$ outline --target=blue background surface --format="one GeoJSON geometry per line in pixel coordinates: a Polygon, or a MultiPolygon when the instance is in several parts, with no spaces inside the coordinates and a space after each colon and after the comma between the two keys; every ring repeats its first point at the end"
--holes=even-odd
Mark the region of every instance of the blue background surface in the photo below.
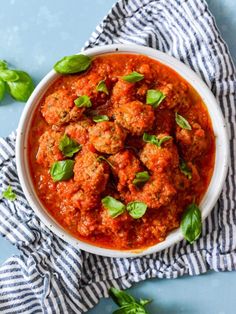
{"type": "MultiPolygon", "coordinates": [[[[55,61],[66,55],[78,52],[91,33],[115,1],[111,0],[59,0],[55,1],[41,0],[2,0],[0,14],[0,59],[5,59],[14,66],[30,72],[36,84],[50,70],[55,61]]],[[[236,272],[230,273],[209,273],[195,277],[185,277],[177,279],[152,279],[136,285],[129,291],[138,297],[146,297],[154,300],[149,306],[150,313],[175,314],[232,314],[236,313],[236,272]]],[[[236,0],[208,0],[209,6],[214,16],[223,37],[228,44],[235,62],[236,60],[236,42],[235,38],[236,24],[236,0]]],[[[0,136],[5,136],[16,129],[24,104],[18,103],[7,97],[0,105],[0,136]]],[[[103,299],[93,310],[89,311],[90,314],[109,314],[116,308],[112,301],[103,299]]],[[[0,263],[13,254],[18,254],[17,249],[0,237],[0,263]]]]}

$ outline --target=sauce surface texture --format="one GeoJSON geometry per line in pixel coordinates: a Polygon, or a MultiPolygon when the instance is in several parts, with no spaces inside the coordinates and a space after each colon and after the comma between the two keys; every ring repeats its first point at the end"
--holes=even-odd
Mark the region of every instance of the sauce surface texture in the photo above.
{"type": "Polygon", "coordinates": [[[29,137],[29,158],[33,180],[37,194],[49,213],[70,233],[82,240],[98,246],[116,249],[135,249],[147,247],[163,241],[171,230],[179,227],[181,216],[186,207],[193,202],[198,204],[206,191],[214,168],[215,140],[209,115],[201,98],[191,86],[173,70],[162,64],[145,56],[124,54],[112,54],[98,57],[93,60],[90,68],[85,73],[60,76],[46,92],[32,120],[29,137]],[[113,218],[110,211],[103,205],[102,200],[107,196],[111,196],[125,205],[131,202],[138,201],[147,204],[146,211],[141,218],[134,219],[127,210],[113,218]],[[74,161],[72,178],[55,182],[51,177],[50,169],[55,162],[70,159],[74,161]],[[64,134],[77,145],[77,151],[69,157],[59,148],[64,134]],[[80,96],[89,96],[92,106],[79,107],[73,102],[80,96]],[[139,82],[128,82],[122,77],[135,71],[144,76],[139,82]],[[192,129],[183,128],[176,123],[176,113],[186,119],[192,129]],[[168,137],[160,145],[143,139],[143,133],[155,136],[158,142],[165,137],[168,137]],[[154,101],[158,95],[154,91],[154,100],[149,97],[151,104],[147,104],[147,94],[151,95],[150,90],[159,92],[159,103],[154,101]],[[134,183],[138,172],[145,172],[144,182],[134,183]],[[100,81],[108,90],[99,91],[97,87],[100,81]],[[97,116],[106,116],[100,123],[97,116]]]}

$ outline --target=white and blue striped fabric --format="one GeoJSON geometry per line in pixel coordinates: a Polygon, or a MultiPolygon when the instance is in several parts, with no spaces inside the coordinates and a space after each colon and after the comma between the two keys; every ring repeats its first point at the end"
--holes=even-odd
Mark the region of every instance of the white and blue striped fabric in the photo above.
{"type": "Polygon", "coordinates": [[[196,275],[211,269],[217,271],[236,270],[236,196],[235,155],[236,151],[235,130],[236,123],[235,100],[236,83],[234,67],[226,45],[220,36],[219,32],[204,0],[120,0],[112,9],[86,43],[86,47],[116,43],[135,43],[152,47],[168,53],[188,65],[203,78],[215,95],[224,114],[229,129],[231,158],[228,176],[218,203],[204,223],[202,237],[192,246],[183,241],[165,251],[141,258],[123,259],[105,258],[77,250],[50,232],[35,215],[26,200],[17,177],[15,159],[15,134],[0,140],[0,188],[2,192],[9,184],[17,194],[17,200],[13,202],[2,199],[0,203],[0,233],[21,250],[22,254],[9,259],[0,267],[0,313],[35,313],[82,313],[93,307],[99,299],[108,295],[108,288],[112,286],[123,288],[131,287],[132,283],[153,277],[166,278],[174,278],[185,274],[196,275]]]}

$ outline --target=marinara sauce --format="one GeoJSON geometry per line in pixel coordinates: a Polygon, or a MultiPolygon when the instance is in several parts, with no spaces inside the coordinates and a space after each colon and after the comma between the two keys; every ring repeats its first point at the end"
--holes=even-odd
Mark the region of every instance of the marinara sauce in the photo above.
{"type": "Polygon", "coordinates": [[[186,207],[193,202],[198,204],[206,191],[214,168],[215,140],[209,115],[201,98],[191,86],[173,70],[162,64],[145,56],[126,54],[110,54],[94,58],[91,66],[85,73],[60,76],[45,93],[33,117],[29,137],[29,158],[33,180],[37,194],[47,210],[69,233],[82,240],[101,247],[117,249],[135,249],[147,247],[163,241],[171,230],[179,227],[181,216],[186,207]],[[133,218],[126,209],[114,218],[102,202],[102,198],[110,196],[126,205],[131,202],[138,201],[147,205],[147,211],[139,218],[133,218]],[[74,161],[73,175],[70,179],[54,181],[49,171],[55,162],[69,159],[74,161]],[[60,148],[60,143],[65,135],[79,145],[79,150],[68,158],[60,148]],[[78,97],[86,95],[92,106],[77,106],[74,102],[78,97]],[[139,81],[129,82],[123,77],[136,71],[141,76],[139,81]],[[134,184],[134,180],[141,171],[149,175],[142,184],[134,184]],[[177,115],[183,117],[190,127],[181,127],[176,121],[177,115]],[[159,95],[159,99],[155,104],[150,91],[154,91],[155,97],[159,95]],[[165,138],[158,147],[151,139],[155,138],[159,144],[161,139],[165,138]],[[102,83],[103,88],[97,88],[102,83]]]}

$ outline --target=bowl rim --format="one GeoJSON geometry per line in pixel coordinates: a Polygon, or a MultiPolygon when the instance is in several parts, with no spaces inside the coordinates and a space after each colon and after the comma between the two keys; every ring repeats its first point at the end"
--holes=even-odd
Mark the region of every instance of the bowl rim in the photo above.
{"type": "MultiPolygon", "coordinates": [[[[202,221],[208,216],[218,199],[223,187],[227,173],[229,161],[229,143],[226,124],[219,105],[209,88],[195,72],[182,62],[167,54],[155,49],[143,46],[132,44],[111,44],[113,45],[99,46],[82,51],[83,54],[93,57],[104,54],[117,53],[138,54],[145,55],[169,67],[176,72],[183,78],[199,93],[207,108],[211,119],[216,141],[215,162],[212,177],[204,197],[199,206],[202,213],[202,221]]],[[[35,213],[46,226],[55,234],[70,244],[79,249],[102,256],[123,258],[124,257],[137,257],[154,253],[161,251],[180,241],[183,237],[179,228],[169,233],[165,240],[162,242],[146,248],[127,250],[117,250],[100,247],[78,239],[66,231],[45,209],[37,196],[32,183],[29,170],[29,166],[27,162],[27,132],[31,124],[32,114],[35,110],[42,96],[55,79],[60,76],[52,69],[38,84],[27,102],[25,106],[19,122],[16,141],[16,163],[19,179],[24,193],[30,205],[35,213]]]]}

